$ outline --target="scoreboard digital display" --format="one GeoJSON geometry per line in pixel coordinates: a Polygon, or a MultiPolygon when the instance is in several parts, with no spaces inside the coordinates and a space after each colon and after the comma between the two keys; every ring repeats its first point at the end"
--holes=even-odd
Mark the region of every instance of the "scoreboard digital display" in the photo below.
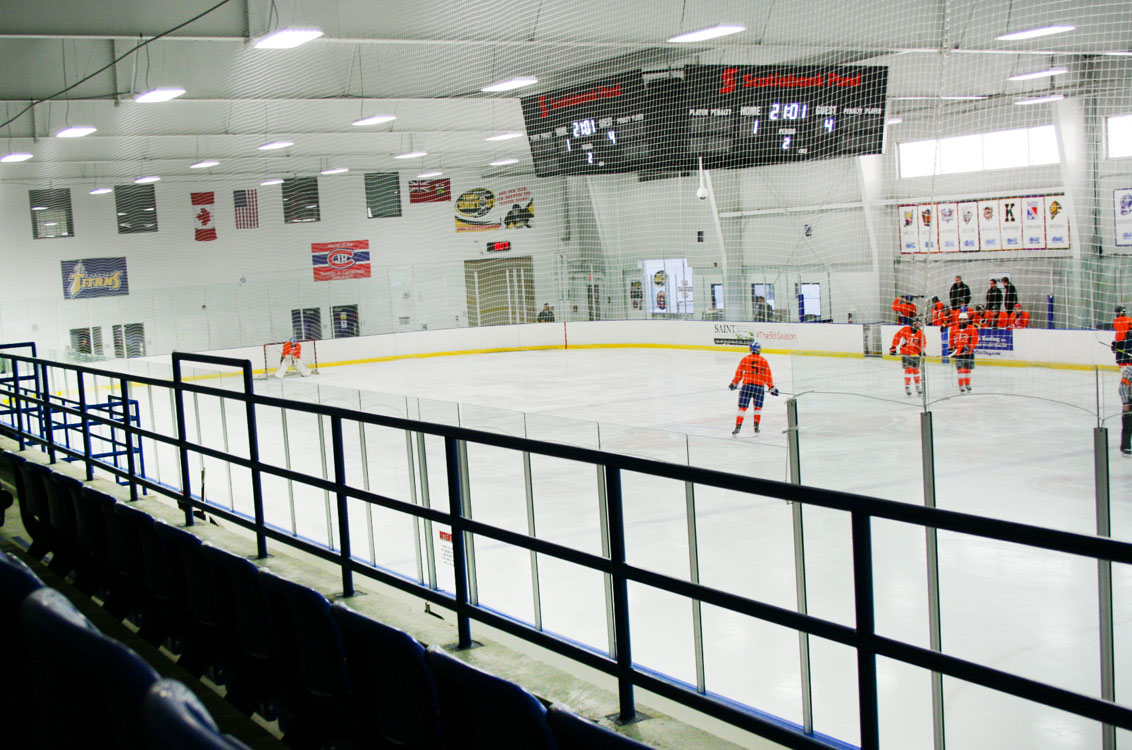
{"type": "Polygon", "coordinates": [[[521,103],[536,176],[573,175],[632,172],[648,161],[652,154],[650,124],[644,85],[640,70],[557,90],[522,98],[521,103]]]}
{"type": "Polygon", "coordinates": [[[738,168],[843,156],[882,153],[886,107],[887,67],[878,66],[761,66],[693,65],[685,67],[686,140],[688,157],[703,157],[704,168],[738,168]]]}

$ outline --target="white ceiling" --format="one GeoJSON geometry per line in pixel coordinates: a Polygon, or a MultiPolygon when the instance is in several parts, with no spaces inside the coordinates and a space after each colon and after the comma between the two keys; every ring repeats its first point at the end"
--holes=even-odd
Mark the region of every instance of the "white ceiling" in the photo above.
{"type": "Polygon", "coordinates": [[[839,3],[827,0],[623,0],[620,4],[573,0],[306,0],[231,0],[197,20],[129,55],[141,41],[167,32],[217,4],[217,0],[158,3],[147,0],[6,0],[0,19],[0,122],[0,154],[20,150],[36,155],[30,162],[0,165],[0,181],[112,183],[151,173],[173,180],[203,178],[188,165],[204,157],[221,160],[208,174],[239,179],[314,173],[332,165],[362,170],[434,168],[488,170],[487,162],[510,155],[521,159],[513,170],[531,170],[526,139],[486,142],[487,135],[524,128],[518,102],[522,95],[633,68],[662,71],[688,63],[880,63],[890,67],[890,113],[910,117],[951,107],[995,107],[1019,92],[1049,89],[1051,79],[1010,84],[1008,75],[1058,64],[1074,70],[1052,84],[1070,93],[1111,86],[1126,98],[1129,57],[1097,56],[1132,49],[1132,13],[1128,2],[1023,2],[1007,0],[904,0],[839,3]],[[248,45],[271,26],[318,26],[326,35],[294,50],[257,50],[248,45]],[[721,22],[744,23],[747,32],[698,45],[668,44],[668,36],[721,22]],[[1026,42],[998,42],[997,34],[1054,23],[1073,23],[1078,31],[1026,42]],[[516,74],[536,75],[539,85],[506,94],[480,94],[480,87],[516,74]],[[152,87],[176,84],[186,89],[185,97],[163,104],[137,104],[132,97],[152,87]],[[93,124],[97,134],[67,141],[50,136],[66,124],[93,124]],[[904,99],[974,93],[991,97],[975,104],[904,99]],[[396,114],[395,122],[368,128],[352,128],[351,121],[371,114],[396,114]],[[255,146],[280,137],[296,143],[285,151],[259,152],[255,146]],[[409,167],[391,157],[411,149],[431,154],[409,167]],[[109,65],[107,69],[52,100],[63,89],[109,65]]]}

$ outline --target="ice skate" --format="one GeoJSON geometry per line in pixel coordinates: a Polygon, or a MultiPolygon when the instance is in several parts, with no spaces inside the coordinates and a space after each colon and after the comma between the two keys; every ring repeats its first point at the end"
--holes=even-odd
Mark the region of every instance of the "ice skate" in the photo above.
{"type": "Polygon", "coordinates": [[[753,422],[752,424],[752,428],[754,433],[759,433],[760,431],[760,427],[758,422],[753,422]]]}
{"type": "Polygon", "coordinates": [[[1132,448],[1121,448],[1121,453],[1126,456],[1132,456],[1132,448]]]}
{"type": "Polygon", "coordinates": [[[739,435],[741,427],[741,425],[736,425],[731,433],[734,437],[735,436],[739,435]]]}
{"type": "Polygon", "coordinates": [[[912,394],[911,388],[909,386],[905,386],[905,391],[907,396],[911,396],[912,394]]]}
{"type": "Polygon", "coordinates": [[[916,390],[916,395],[923,395],[923,391],[921,387],[917,385],[916,390]]]}

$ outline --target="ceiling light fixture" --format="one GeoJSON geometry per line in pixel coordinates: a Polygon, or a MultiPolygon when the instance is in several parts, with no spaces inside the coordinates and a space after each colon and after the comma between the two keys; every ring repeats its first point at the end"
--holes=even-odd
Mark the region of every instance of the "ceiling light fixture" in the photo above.
{"type": "Polygon", "coordinates": [[[32,154],[28,153],[12,152],[0,158],[0,162],[7,163],[11,163],[22,162],[33,158],[32,154]]]}
{"type": "Polygon", "coordinates": [[[417,175],[417,179],[422,179],[440,176],[444,173],[441,171],[432,171],[423,173],[417,175]]]}
{"type": "Polygon", "coordinates": [[[331,168],[321,171],[320,174],[325,175],[331,175],[345,173],[349,171],[349,168],[343,167],[339,167],[335,168],[331,168]]]}
{"type": "Polygon", "coordinates": [[[273,141],[257,146],[258,150],[275,150],[289,147],[293,145],[293,142],[287,141],[273,141]]]}
{"type": "Polygon", "coordinates": [[[492,166],[504,166],[517,163],[520,161],[516,158],[505,158],[488,163],[492,166]]]}
{"type": "Polygon", "coordinates": [[[169,101],[185,94],[185,89],[180,87],[165,87],[161,88],[156,88],[138,95],[134,101],[140,103],[156,103],[169,101]]]}
{"type": "Polygon", "coordinates": [[[282,184],[285,180],[278,178],[272,178],[261,181],[260,186],[266,186],[282,184]]]}
{"type": "Polygon", "coordinates": [[[1056,94],[1052,95],[1016,100],[1012,104],[1019,105],[1024,105],[1037,104],[1061,100],[1065,98],[1063,94],[1056,94]]]}
{"type": "Polygon", "coordinates": [[[109,193],[114,192],[112,188],[101,187],[103,188],[96,188],[89,191],[89,194],[94,195],[100,195],[109,193]]]}
{"type": "Polygon", "coordinates": [[[900,124],[904,122],[903,118],[899,117],[894,117],[886,120],[885,125],[895,125],[900,124]]]}
{"type": "Polygon", "coordinates": [[[74,126],[65,128],[59,131],[55,135],[56,137],[65,138],[70,138],[83,137],[92,133],[96,132],[97,128],[90,126],[74,126]]]}
{"type": "Polygon", "coordinates": [[[481,89],[482,92],[504,92],[532,85],[538,82],[538,78],[531,76],[520,76],[495,83],[481,89]]]}
{"type": "Polygon", "coordinates": [[[1041,78],[1050,77],[1067,73],[1068,69],[1064,67],[1018,74],[1008,77],[1012,81],[1020,81],[1041,78]]]}
{"type": "Polygon", "coordinates": [[[410,152],[401,154],[394,156],[395,159],[405,159],[418,158],[422,157],[427,156],[427,152],[419,151],[410,152]]]}
{"type": "Polygon", "coordinates": [[[367,126],[380,124],[398,119],[393,115],[374,115],[357,120],[352,123],[353,126],[367,126]]]}
{"type": "Polygon", "coordinates": [[[134,184],[146,184],[155,182],[160,181],[161,177],[159,176],[145,176],[134,179],[134,184]]]}
{"type": "Polygon", "coordinates": [[[198,169],[207,168],[219,165],[220,162],[215,160],[204,160],[190,165],[190,169],[198,169]]]}
{"type": "Polygon", "coordinates": [[[525,134],[517,132],[507,132],[488,137],[484,140],[491,141],[503,141],[521,137],[525,134]]]}
{"type": "Polygon", "coordinates": [[[1055,25],[1051,26],[1009,33],[1001,35],[996,38],[999,41],[1018,41],[1031,39],[1075,30],[1076,27],[1072,25],[1055,25]]]}
{"type": "Polygon", "coordinates": [[[700,42],[725,36],[741,32],[746,30],[745,26],[734,24],[719,24],[717,25],[677,35],[666,40],[670,43],[689,43],[700,42]]]}
{"type": "Polygon", "coordinates": [[[31,210],[34,211],[42,211],[47,210],[47,206],[32,206],[31,210]]]}
{"type": "Polygon", "coordinates": [[[256,41],[254,45],[256,49],[290,49],[323,36],[321,29],[313,28],[305,29],[288,27],[276,31],[256,41]]]}

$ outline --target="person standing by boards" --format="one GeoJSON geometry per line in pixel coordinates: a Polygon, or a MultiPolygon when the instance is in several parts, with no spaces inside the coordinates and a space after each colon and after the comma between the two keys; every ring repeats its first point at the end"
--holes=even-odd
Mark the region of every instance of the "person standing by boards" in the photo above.
{"type": "Polygon", "coordinates": [[[954,360],[957,372],[957,381],[960,392],[971,392],[971,372],[974,367],[974,355],[978,341],[978,329],[970,323],[968,313],[960,313],[958,326],[950,331],[949,347],[953,353],[951,358],[954,360]]]}

